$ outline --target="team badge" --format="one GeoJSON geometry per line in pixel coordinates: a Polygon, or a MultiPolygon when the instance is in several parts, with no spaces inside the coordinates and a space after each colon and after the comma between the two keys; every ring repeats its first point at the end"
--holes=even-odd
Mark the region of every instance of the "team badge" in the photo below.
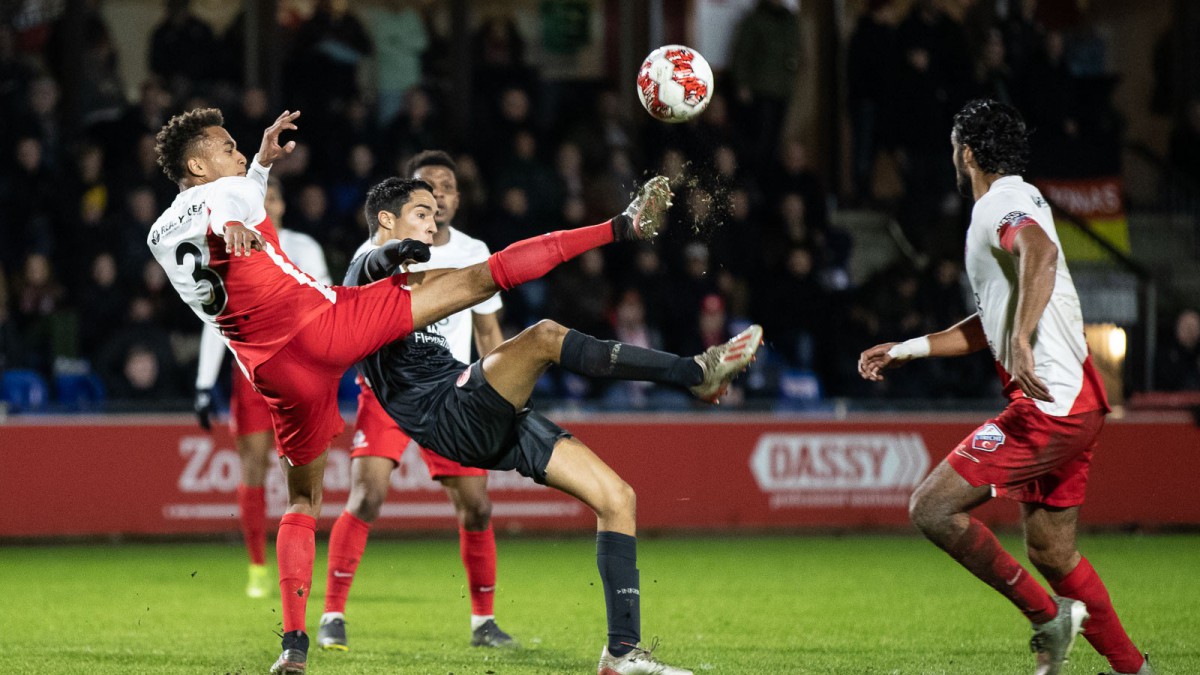
{"type": "Polygon", "coordinates": [[[365,435],[364,431],[360,429],[361,430],[356,430],[351,443],[353,449],[358,449],[367,447],[369,444],[365,435]]]}
{"type": "Polygon", "coordinates": [[[978,430],[974,435],[972,441],[972,448],[979,451],[988,452],[993,452],[1005,442],[1006,436],[995,423],[988,423],[978,430]]]}

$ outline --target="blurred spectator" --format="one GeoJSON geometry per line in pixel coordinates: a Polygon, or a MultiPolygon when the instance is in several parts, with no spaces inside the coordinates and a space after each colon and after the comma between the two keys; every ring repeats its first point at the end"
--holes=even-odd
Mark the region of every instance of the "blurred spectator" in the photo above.
{"type": "Polygon", "coordinates": [[[560,267],[547,279],[548,293],[547,316],[564,325],[601,339],[612,338],[612,328],[608,313],[614,299],[613,287],[605,275],[605,260],[601,251],[592,249],[560,267]]]}
{"type": "MultiPolygon", "coordinates": [[[[100,11],[102,0],[86,0],[82,9],[83,38],[82,51],[83,69],[74,80],[79,88],[79,112],[85,125],[101,120],[115,119],[123,110],[126,102],[117,64],[117,53],[108,27],[100,11]]],[[[77,46],[67,44],[64,33],[66,20],[64,16],[53,23],[46,47],[46,57],[51,72],[61,83],[66,75],[68,53],[77,46]]]]}
{"type": "MultiPolygon", "coordinates": [[[[702,306],[707,296],[719,297],[719,290],[710,274],[710,260],[708,248],[703,242],[693,241],[684,247],[682,273],[673,277],[664,320],[664,337],[669,351],[682,354],[693,354],[703,350],[707,345],[697,348],[699,320],[702,306]]],[[[722,301],[720,311],[724,316],[724,305],[722,301]]]]}
{"type": "Polygon", "coordinates": [[[799,140],[787,140],[776,153],[777,161],[772,171],[762,178],[766,195],[769,201],[777,201],[790,192],[801,197],[807,222],[809,226],[818,230],[825,230],[829,224],[827,196],[821,180],[810,165],[807,148],[799,140]]]}
{"type": "Polygon", "coordinates": [[[539,158],[537,141],[533,133],[527,130],[521,130],[515,135],[507,160],[501,163],[497,173],[496,189],[502,191],[514,187],[520,188],[526,195],[528,202],[528,219],[538,230],[545,231],[555,229],[562,203],[557,194],[557,181],[554,171],[539,158]]]}
{"type": "Polygon", "coordinates": [[[272,124],[276,116],[270,112],[267,92],[260,87],[246,88],[241,96],[239,106],[230,106],[225,115],[225,127],[233,138],[242,148],[248,159],[252,159],[264,130],[272,124]]]}
{"type": "Polygon", "coordinates": [[[190,0],[166,0],[166,17],[156,26],[152,35],[149,59],[150,71],[162,79],[177,96],[188,95],[199,85],[207,84],[217,75],[220,64],[218,43],[210,26],[190,12],[190,0]]]}
{"type": "Polygon", "coordinates": [[[702,297],[698,305],[695,315],[695,324],[685,331],[685,337],[681,343],[681,347],[678,353],[685,354],[699,354],[709,347],[727,341],[732,335],[728,325],[728,318],[725,302],[719,293],[709,293],[702,297]]]}
{"type": "Polygon", "coordinates": [[[990,29],[986,35],[977,66],[977,80],[979,84],[978,97],[990,98],[1009,105],[1016,105],[1016,96],[1014,76],[1006,61],[1005,44],[1001,32],[997,29],[990,29]]]}
{"type": "Polygon", "coordinates": [[[172,101],[171,96],[156,78],[150,77],[141,84],[139,100],[127,108],[122,116],[115,121],[98,123],[91,128],[91,135],[99,141],[105,149],[106,167],[112,174],[119,174],[127,170],[135,161],[135,157],[129,150],[142,138],[148,135],[152,138],[167,121],[167,111],[172,101]]]}
{"type": "MultiPolygon", "coordinates": [[[[110,189],[105,180],[103,151],[97,144],[83,144],[77,151],[73,168],[61,185],[62,202],[57,233],[65,242],[90,242],[105,241],[111,236],[107,229],[107,217],[111,200],[116,196],[110,189]]],[[[62,246],[56,251],[55,266],[67,272],[65,280],[67,286],[74,289],[86,286],[87,273],[95,250],[85,246],[62,246]]]]}
{"type": "Polygon", "coordinates": [[[95,359],[101,348],[122,325],[113,318],[125,316],[128,302],[126,295],[119,281],[116,258],[106,251],[95,255],[91,263],[89,281],[81,289],[77,301],[79,316],[81,349],[84,356],[90,359],[95,359]]]}
{"type": "Polygon", "coordinates": [[[1054,176],[1071,175],[1067,166],[1075,160],[1067,148],[1078,138],[1079,130],[1072,104],[1075,93],[1075,80],[1068,70],[1064,60],[1064,45],[1062,33],[1051,31],[1044,35],[1043,47],[1035,54],[1034,63],[1026,82],[1022,98],[1028,126],[1038,130],[1038,142],[1031,144],[1031,170],[1040,175],[1054,176]]]}
{"type": "Polygon", "coordinates": [[[816,364],[817,348],[822,330],[827,324],[827,310],[828,296],[818,282],[813,254],[806,248],[798,246],[788,251],[783,268],[772,277],[771,292],[764,300],[769,311],[762,312],[765,332],[771,336],[773,351],[778,352],[790,366],[812,370],[816,364]]]}
{"type": "Polygon", "coordinates": [[[125,208],[118,218],[116,229],[117,258],[123,279],[130,284],[137,284],[141,279],[145,263],[153,259],[146,242],[149,231],[160,214],[153,190],[145,185],[134,188],[127,193],[125,208]]]}
{"type": "Polygon", "coordinates": [[[740,104],[745,107],[743,126],[752,139],[748,144],[752,151],[752,156],[761,160],[770,157],[779,137],[787,105],[792,95],[795,79],[799,71],[801,55],[801,37],[798,19],[785,5],[782,0],[759,0],[758,4],[739,22],[733,39],[730,66],[740,104]]]}
{"type": "Polygon", "coordinates": [[[1018,79],[1025,79],[1036,65],[1036,60],[1044,42],[1044,28],[1036,17],[1039,0],[1013,0],[1009,5],[1008,11],[1001,28],[1003,35],[1006,56],[1006,60],[1011,70],[1018,79]]]}
{"type": "Polygon", "coordinates": [[[141,187],[147,187],[152,191],[157,210],[163,210],[172,203],[179,191],[178,186],[167,179],[157,163],[156,141],[153,134],[145,133],[135,139],[132,150],[127,146],[122,152],[127,158],[117,176],[117,185],[115,190],[116,194],[127,194],[141,187]]]}
{"type": "Polygon", "coordinates": [[[313,16],[301,26],[295,40],[296,50],[288,65],[288,92],[298,100],[297,108],[304,110],[312,109],[318,120],[323,120],[330,111],[337,111],[348,101],[358,96],[358,68],[362,61],[373,53],[371,40],[360,21],[351,13],[349,0],[318,0],[313,16]]]}
{"type": "Polygon", "coordinates": [[[24,137],[37,139],[41,147],[41,162],[52,171],[58,171],[60,158],[64,156],[65,139],[59,115],[60,90],[56,82],[48,76],[36,78],[31,82],[24,107],[10,123],[4,125],[2,133],[8,142],[24,137]]]}
{"type": "Polygon", "coordinates": [[[414,87],[405,92],[405,103],[399,114],[394,116],[385,133],[384,149],[387,155],[385,163],[399,165],[409,157],[423,150],[441,147],[443,135],[443,125],[434,107],[433,101],[428,92],[419,87],[414,87]]]}
{"type": "MultiPolygon", "coordinates": [[[[637,290],[630,288],[623,292],[616,304],[613,313],[613,336],[616,341],[645,348],[663,350],[661,335],[647,323],[647,310],[640,294],[637,290]]],[[[646,404],[647,393],[654,386],[647,382],[631,381],[611,382],[609,397],[621,396],[622,407],[643,408],[646,404]]]]}
{"type": "Polygon", "coordinates": [[[895,12],[892,0],[869,0],[866,11],[860,16],[848,48],[847,59],[847,96],[853,140],[852,159],[852,173],[854,194],[858,199],[868,200],[872,198],[872,177],[877,152],[887,144],[888,128],[888,111],[894,98],[895,65],[899,59],[895,12]]]}
{"type": "Polygon", "coordinates": [[[57,207],[55,178],[46,163],[42,143],[35,137],[23,137],[15,143],[15,163],[10,166],[11,174],[0,179],[0,213],[4,214],[5,226],[0,229],[0,264],[9,269],[17,269],[23,262],[25,254],[32,251],[48,254],[54,253],[53,222],[57,207]]]}
{"type": "Polygon", "coordinates": [[[285,184],[285,191],[289,194],[298,194],[298,209],[290,213],[288,228],[310,235],[321,242],[328,242],[334,234],[334,222],[329,210],[328,198],[323,187],[314,183],[307,183],[294,192],[285,184]]]}
{"type": "Polygon", "coordinates": [[[1195,310],[1189,309],[1180,313],[1176,320],[1173,333],[1166,342],[1165,348],[1160,350],[1157,358],[1155,387],[1164,391],[1200,391],[1200,314],[1195,310]]]}
{"type": "Polygon", "coordinates": [[[479,154],[478,158],[485,170],[499,177],[506,161],[513,150],[517,135],[522,132],[532,132],[534,128],[531,104],[528,92],[518,88],[507,88],[496,99],[483,99],[483,103],[477,109],[491,112],[489,117],[480,121],[475,130],[476,136],[474,142],[479,154]]]}
{"type": "Polygon", "coordinates": [[[161,400],[180,396],[179,378],[167,333],[153,321],[154,309],[151,300],[138,296],[130,303],[128,315],[117,332],[102,349],[95,365],[107,388],[111,400],[161,400]]]}
{"type": "Polygon", "coordinates": [[[511,16],[493,16],[484,20],[472,38],[471,48],[473,69],[478,82],[475,94],[481,101],[492,101],[500,98],[500,93],[507,89],[530,91],[537,83],[537,74],[526,62],[526,44],[511,16]]]}
{"type": "Polygon", "coordinates": [[[57,356],[77,356],[77,346],[74,321],[71,315],[64,311],[65,289],[57,279],[50,261],[46,256],[36,253],[30,253],[25,258],[22,272],[15,285],[15,321],[28,350],[27,356],[32,367],[48,372],[57,356]]]}
{"type": "Polygon", "coordinates": [[[368,10],[367,18],[376,48],[377,123],[382,127],[389,125],[401,108],[407,93],[422,82],[421,57],[430,44],[423,19],[417,10],[406,6],[398,0],[388,0],[384,6],[368,10]]]}

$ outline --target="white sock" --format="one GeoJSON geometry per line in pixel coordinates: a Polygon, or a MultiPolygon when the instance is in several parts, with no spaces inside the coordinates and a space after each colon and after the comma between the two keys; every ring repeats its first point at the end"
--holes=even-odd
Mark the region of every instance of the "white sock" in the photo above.
{"type": "Polygon", "coordinates": [[[472,614],[470,618],[471,628],[472,632],[473,632],[490,620],[494,620],[494,615],[476,615],[472,614]]]}
{"type": "Polygon", "coordinates": [[[323,625],[335,619],[340,619],[344,621],[344,613],[340,612],[327,612],[322,614],[321,619],[320,617],[319,625],[323,625]]]}

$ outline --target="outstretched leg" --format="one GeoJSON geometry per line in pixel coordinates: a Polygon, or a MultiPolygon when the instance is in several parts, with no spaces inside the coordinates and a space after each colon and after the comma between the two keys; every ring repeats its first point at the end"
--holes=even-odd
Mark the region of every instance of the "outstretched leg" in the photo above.
{"type": "Polygon", "coordinates": [[[1085,625],[1083,635],[1096,650],[1108,660],[1115,673],[1138,673],[1145,659],[1126,633],[1116,613],[1106,588],[1091,564],[1077,551],[1076,538],[1078,507],[1057,508],[1039,504],[1022,504],[1027,550],[1030,560],[1050,583],[1058,595],[1081,601],[1086,605],[1090,618],[1085,625]]]}

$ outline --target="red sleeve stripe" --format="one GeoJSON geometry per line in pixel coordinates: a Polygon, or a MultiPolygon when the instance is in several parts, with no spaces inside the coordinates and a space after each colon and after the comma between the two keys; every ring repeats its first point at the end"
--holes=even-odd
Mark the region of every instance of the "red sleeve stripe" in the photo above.
{"type": "Polygon", "coordinates": [[[1014,245],[1017,234],[1026,227],[1038,224],[1036,220],[1027,215],[1023,215],[1014,222],[1004,221],[999,228],[999,234],[1000,244],[1002,248],[1011,253],[1014,245]]]}

